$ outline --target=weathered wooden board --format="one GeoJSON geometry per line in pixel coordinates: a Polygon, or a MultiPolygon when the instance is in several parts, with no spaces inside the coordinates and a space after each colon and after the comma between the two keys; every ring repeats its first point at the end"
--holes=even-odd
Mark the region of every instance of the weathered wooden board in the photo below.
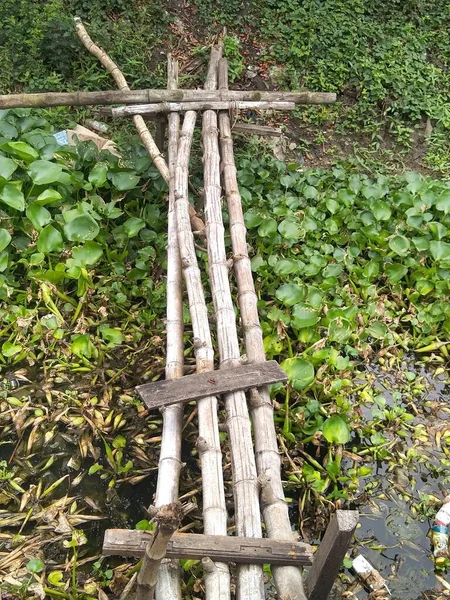
{"type": "Polygon", "coordinates": [[[308,600],[327,600],[329,594],[341,567],[354,532],[358,523],[359,515],[358,511],[352,510],[337,510],[335,514],[332,518],[328,526],[323,539],[317,551],[314,556],[314,561],[312,566],[308,573],[305,581],[308,600]]]}
{"type": "Polygon", "coordinates": [[[177,380],[165,380],[137,386],[136,390],[148,408],[153,409],[181,402],[186,402],[210,396],[215,396],[240,390],[245,390],[277,382],[287,381],[288,377],[275,360],[261,363],[253,363],[236,367],[186,376],[177,380]]]}
{"type": "MultiPolygon", "coordinates": [[[[167,558],[191,559],[200,559],[207,557],[216,562],[304,566],[312,564],[312,550],[308,544],[297,542],[289,542],[263,538],[249,538],[182,533],[176,532],[167,545],[167,558]]],[[[103,555],[114,555],[139,557],[143,556],[146,545],[153,535],[149,532],[114,529],[108,529],[105,533],[103,548],[103,555]]]]}

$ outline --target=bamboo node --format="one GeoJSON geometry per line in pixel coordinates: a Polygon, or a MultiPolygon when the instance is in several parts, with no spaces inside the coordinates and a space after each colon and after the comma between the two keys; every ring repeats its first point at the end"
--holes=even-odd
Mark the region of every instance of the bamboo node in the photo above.
{"type": "Polygon", "coordinates": [[[204,557],[201,561],[203,569],[206,573],[213,573],[217,571],[217,568],[213,561],[208,557],[204,557]]]}
{"type": "Polygon", "coordinates": [[[264,399],[259,392],[257,388],[251,388],[249,391],[249,404],[251,408],[258,408],[258,407],[263,405],[266,403],[264,399]]]}
{"type": "Polygon", "coordinates": [[[210,447],[208,443],[205,438],[201,437],[198,437],[196,443],[196,447],[200,455],[208,451],[210,447]]]}
{"type": "Polygon", "coordinates": [[[258,484],[260,485],[261,501],[262,505],[265,507],[281,502],[285,503],[283,500],[275,496],[272,486],[270,482],[270,478],[265,474],[261,474],[258,478],[258,484]]]}

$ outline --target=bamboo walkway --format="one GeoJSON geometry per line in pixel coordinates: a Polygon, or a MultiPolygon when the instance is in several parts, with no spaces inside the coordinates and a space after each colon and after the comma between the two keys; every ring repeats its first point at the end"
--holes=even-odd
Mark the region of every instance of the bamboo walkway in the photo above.
{"type": "Polygon", "coordinates": [[[128,103],[123,108],[103,109],[112,116],[131,116],[141,139],[168,186],[167,311],[166,381],[143,385],[136,388],[149,409],[161,408],[163,416],[163,430],[154,510],[156,527],[155,533],[108,529],[104,542],[103,553],[143,557],[140,571],[127,588],[128,593],[136,582],[136,600],[182,600],[181,558],[194,558],[202,561],[205,600],[263,600],[266,596],[262,567],[269,562],[279,600],[326,600],[341,565],[358,520],[357,511],[336,511],[316,555],[306,543],[298,542],[291,525],[281,477],[281,466],[268,383],[287,379],[275,361],[266,362],[250,260],[247,249],[246,232],[234,158],[230,113],[249,106],[262,110],[269,108],[292,109],[296,103],[328,103],[336,98],[331,94],[268,92],[261,94],[228,91],[228,68],[220,45],[212,48],[204,90],[178,91],[178,64],[169,55],[167,90],[144,90],[132,92],[118,66],[91,39],[79,18],[74,26],[83,44],[112,75],[120,91],[0,96],[0,107],[128,103]],[[181,453],[184,403],[197,400],[198,436],[196,446],[201,465],[202,485],[203,534],[183,534],[176,532],[185,513],[192,507],[179,504],[179,482],[183,467],[181,453]],[[189,201],[189,162],[195,124],[201,125],[204,175],[204,223],[189,201]],[[219,410],[224,406],[226,419],[220,426],[226,433],[231,459],[233,498],[233,536],[229,536],[229,515],[226,504],[223,476],[224,458],[219,433],[219,410]],[[184,376],[184,339],[182,306],[184,290],[187,294],[196,360],[196,375],[184,376]],[[208,255],[208,272],[202,275],[197,258],[195,235],[204,236],[208,255]],[[158,124],[159,148],[141,115],[163,114],[158,124]],[[227,255],[222,201],[225,196],[232,248],[231,261],[227,255]],[[213,297],[215,328],[212,336],[205,294],[213,297]],[[238,323],[229,280],[232,274],[237,287],[238,323]],[[168,164],[163,155],[164,133],[168,124],[168,164]],[[312,564],[304,579],[301,567],[312,564]],[[209,290],[203,289],[204,281],[209,281],[209,290]]]}

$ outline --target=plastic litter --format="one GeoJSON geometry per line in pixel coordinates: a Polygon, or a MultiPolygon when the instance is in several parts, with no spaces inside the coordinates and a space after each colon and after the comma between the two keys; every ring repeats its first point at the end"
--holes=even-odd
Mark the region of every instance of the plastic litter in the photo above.
{"type": "Polygon", "coordinates": [[[431,531],[431,540],[433,547],[433,553],[436,566],[443,566],[447,558],[449,558],[449,552],[448,548],[449,538],[450,510],[450,494],[445,498],[442,506],[436,515],[431,531]]]}
{"type": "Polygon", "coordinates": [[[64,130],[53,134],[53,135],[59,145],[75,145],[75,138],[81,141],[93,141],[99,150],[107,150],[116,156],[121,157],[121,155],[117,149],[114,142],[101,136],[87,128],[80,125],[78,125],[73,129],[64,130]]]}
{"type": "Polygon", "coordinates": [[[390,592],[385,580],[367,559],[361,555],[358,555],[353,561],[352,568],[364,585],[366,589],[370,591],[369,598],[371,600],[380,600],[390,597],[390,592]]]}

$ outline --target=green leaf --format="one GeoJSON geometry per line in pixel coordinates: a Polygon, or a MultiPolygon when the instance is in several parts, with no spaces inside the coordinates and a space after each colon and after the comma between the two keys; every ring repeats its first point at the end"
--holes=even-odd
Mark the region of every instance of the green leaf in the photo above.
{"type": "Polygon", "coordinates": [[[389,245],[390,249],[398,255],[402,257],[407,256],[410,249],[410,242],[405,236],[401,235],[394,235],[389,241],[389,245]]]}
{"type": "Polygon", "coordinates": [[[386,221],[390,219],[392,212],[388,204],[385,202],[379,200],[372,203],[370,207],[373,214],[378,221],[386,221]]]}
{"type": "Polygon", "coordinates": [[[294,221],[286,219],[282,221],[278,227],[279,233],[286,239],[298,239],[300,235],[300,229],[298,223],[294,221]]]}
{"type": "Polygon", "coordinates": [[[0,120],[0,136],[1,136],[8,139],[12,139],[18,136],[18,132],[15,126],[10,123],[6,121],[2,120],[0,120]]]}
{"type": "Polygon", "coordinates": [[[39,573],[45,568],[45,564],[39,559],[33,559],[29,561],[28,561],[26,565],[26,570],[30,573],[39,573]]]}
{"type": "Polygon", "coordinates": [[[299,267],[297,261],[289,259],[284,259],[277,261],[273,268],[275,273],[280,276],[284,276],[298,271],[299,267]]]}
{"type": "Polygon", "coordinates": [[[299,303],[293,306],[292,312],[294,319],[293,325],[298,329],[310,327],[315,325],[319,321],[320,317],[319,311],[314,309],[308,305],[303,303],[299,303]]]}
{"type": "Polygon", "coordinates": [[[432,234],[435,239],[440,240],[441,240],[446,237],[448,233],[448,229],[441,223],[440,222],[432,221],[433,222],[428,222],[426,226],[432,234]]]}
{"type": "Polygon", "coordinates": [[[51,225],[47,225],[40,233],[37,242],[37,248],[39,252],[44,254],[48,254],[52,252],[60,252],[63,248],[63,241],[61,233],[51,225]]]}
{"type": "Polygon", "coordinates": [[[446,261],[450,261],[450,244],[442,241],[438,241],[432,240],[434,241],[430,241],[430,251],[431,255],[436,262],[446,261]]]}
{"type": "Polygon", "coordinates": [[[405,266],[397,263],[393,263],[385,266],[385,272],[388,278],[391,283],[396,283],[399,281],[407,274],[408,270],[405,266]]]}
{"type": "Polygon", "coordinates": [[[112,445],[115,449],[124,448],[126,447],[126,439],[123,435],[119,435],[115,437],[112,443],[112,445]]]}
{"type": "Polygon", "coordinates": [[[277,223],[274,219],[270,218],[264,220],[261,224],[258,229],[258,235],[261,237],[272,237],[277,231],[277,223]]]}
{"type": "Polygon", "coordinates": [[[0,273],[4,272],[8,266],[9,262],[9,255],[7,251],[6,250],[1,252],[0,253],[0,273]]]}
{"type": "Polygon", "coordinates": [[[56,587],[64,586],[65,585],[63,579],[63,572],[58,570],[59,571],[54,571],[48,574],[47,579],[50,584],[56,587]]]}
{"type": "Polygon", "coordinates": [[[135,237],[139,232],[139,231],[145,227],[145,221],[142,219],[136,217],[132,217],[126,220],[123,226],[124,230],[128,237],[131,238],[135,237]]]}
{"type": "Polygon", "coordinates": [[[419,279],[421,280],[417,280],[415,286],[418,292],[422,295],[426,295],[431,292],[434,288],[434,284],[433,283],[429,281],[424,279],[419,279]]]}
{"type": "Polygon", "coordinates": [[[420,252],[427,251],[429,248],[429,239],[425,237],[414,237],[413,236],[412,241],[418,251],[422,251],[420,252]]]}
{"type": "Polygon", "coordinates": [[[87,241],[83,246],[74,247],[72,250],[72,255],[75,265],[82,268],[96,264],[103,254],[103,250],[101,246],[95,242],[91,241],[87,241]]]}
{"type": "Polygon", "coordinates": [[[64,234],[68,240],[80,242],[81,241],[92,240],[99,234],[99,227],[97,223],[91,215],[85,213],[72,218],[69,222],[64,225],[64,234]]]}
{"type": "Polygon", "coordinates": [[[277,299],[287,306],[292,306],[304,300],[306,295],[306,286],[290,283],[282,285],[276,292],[277,299]]]}
{"type": "Polygon", "coordinates": [[[135,524],[135,528],[136,530],[145,531],[150,530],[150,531],[154,529],[154,527],[148,520],[144,519],[135,524]]]}
{"type": "Polygon", "coordinates": [[[109,176],[115,188],[120,191],[125,191],[130,190],[136,187],[138,183],[140,178],[136,175],[132,173],[126,172],[117,172],[115,173],[110,173],[109,176]]]}
{"type": "Polygon", "coordinates": [[[329,340],[340,344],[346,342],[350,337],[352,333],[353,329],[351,322],[344,318],[339,317],[330,321],[328,332],[328,336],[329,340]]]}
{"type": "Polygon", "coordinates": [[[2,228],[1,230],[0,228],[0,252],[4,250],[9,244],[11,240],[12,239],[10,234],[7,230],[2,228]]]}
{"type": "Polygon", "coordinates": [[[307,360],[300,358],[289,358],[282,362],[281,366],[288,376],[292,387],[297,391],[303,390],[313,382],[315,378],[315,373],[314,366],[307,360]]]}
{"type": "Polygon", "coordinates": [[[108,327],[107,325],[101,325],[99,328],[100,333],[105,341],[107,341],[109,346],[117,346],[123,343],[125,338],[123,334],[120,329],[108,327]]]}
{"type": "Polygon", "coordinates": [[[263,219],[261,215],[254,212],[250,210],[245,213],[244,218],[245,223],[246,227],[250,229],[253,228],[257,227],[262,223],[263,219]]]}
{"type": "Polygon", "coordinates": [[[52,220],[52,217],[50,213],[46,208],[35,203],[31,203],[26,210],[26,215],[36,229],[40,230],[52,220]]]}
{"type": "Polygon", "coordinates": [[[439,197],[437,202],[436,203],[436,208],[446,214],[450,213],[450,190],[445,190],[439,197]]]}
{"type": "Polygon", "coordinates": [[[6,180],[10,178],[10,176],[14,173],[18,166],[18,164],[13,160],[4,156],[0,156],[0,176],[6,180]]]}
{"type": "Polygon", "coordinates": [[[61,200],[62,198],[61,194],[55,190],[51,189],[45,189],[33,202],[33,204],[43,205],[52,203],[61,200]]]}
{"type": "Polygon", "coordinates": [[[20,141],[16,142],[10,142],[2,147],[8,154],[12,154],[25,161],[29,163],[37,159],[39,156],[38,152],[31,146],[23,142],[20,141]]]}
{"type": "Polygon", "coordinates": [[[348,443],[350,440],[350,431],[348,426],[346,422],[338,415],[333,415],[324,421],[322,428],[322,433],[325,438],[329,443],[344,444],[348,443]]]}
{"type": "Polygon", "coordinates": [[[387,335],[388,331],[387,326],[383,323],[379,321],[375,321],[366,328],[366,332],[372,337],[376,339],[383,339],[387,335]]]}
{"type": "Polygon", "coordinates": [[[90,339],[89,334],[77,334],[72,337],[72,342],[70,348],[73,354],[80,357],[91,358],[94,352],[94,347],[90,339]]]}
{"type": "Polygon", "coordinates": [[[36,160],[30,165],[28,173],[35,185],[45,185],[57,182],[62,173],[62,169],[61,165],[45,160],[36,160]]]}
{"type": "Polygon", "coordinates": [[[0,200],[7,205],[16,210],[21,211],[25,210],[25,199],[22,191],[17,188],[13,183],[7,183],[5,185],[0,193],[0,200]]]}
{"type": "Polygon", "coordinates": [[[96,187],[100,187],[104,185],[106,181],[107,171],[107,166],[99,164],[94,167],[90,173],[88,177],[89,182],[96,186],[96,187]]]}
{"type": "Polygon", "coordinates": [[[22,346],[18,344],[15,344],[9,341],[7,341],[3,343],[2,348],[2,352],[3,356],[8,358],[13,356],[17,354],[22,351],[22,346]]]}
{"type": "Polygon", "coordinates": [[[318,190],[314,187],[309,185],[306,185],[303,189],[303,196],[308,199],[312,199],[316,198],[318,194],[318,190]]]}

